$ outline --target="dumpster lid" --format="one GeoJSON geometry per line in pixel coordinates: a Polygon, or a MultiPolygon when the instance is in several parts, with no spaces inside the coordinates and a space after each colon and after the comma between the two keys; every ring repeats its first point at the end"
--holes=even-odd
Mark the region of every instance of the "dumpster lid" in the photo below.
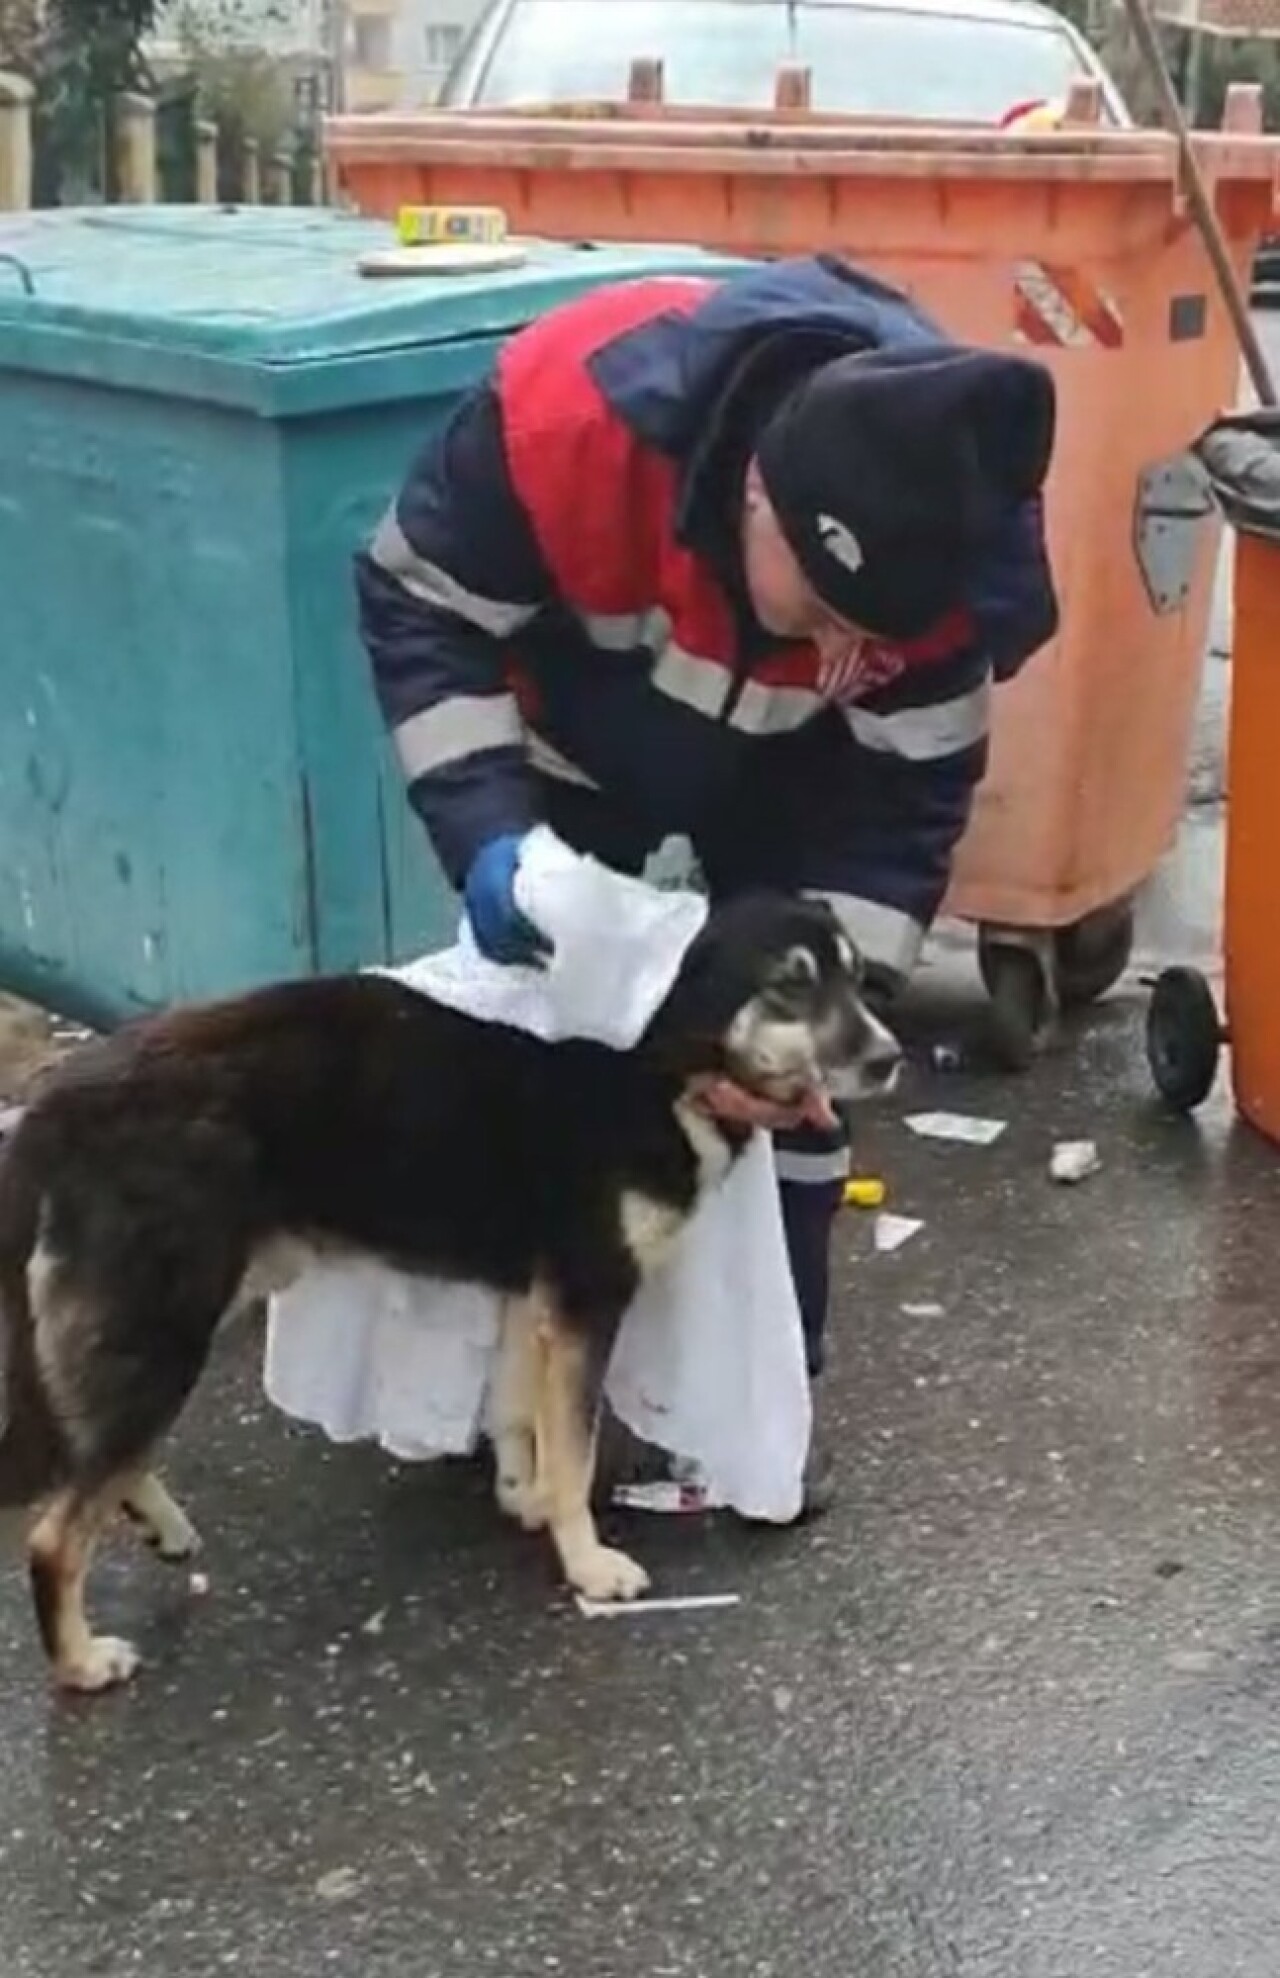
{"type": "Polygon", "coordinates": [[[610,246],[527,241],[523,266],[477,274],[371,279],[357,270],[362,253],[394,243],[388,224],[326,209],[121,207],[0,215],[0,368],[82,377],[93,382],[232,403],[269,413],[321,407],[314,380],[321,372],[332,375],[331,404],[399,396],[385,365],[351,362],[501,336],[572,294],[608,281],[661,272],[722,273],[742,263],[690,247],[610,246]],[[304,373],[311,381],[306,390],[289,389],[304,373]]]}
{"type": "Polygon", "coordinates": [[[1264,408],[1227,415],[1215,422],[1201,437],[1194,450],[1207,473],[1212,492],[1228,522],[1243,532],[1280,542],[1280,409],[1264,408]]]}

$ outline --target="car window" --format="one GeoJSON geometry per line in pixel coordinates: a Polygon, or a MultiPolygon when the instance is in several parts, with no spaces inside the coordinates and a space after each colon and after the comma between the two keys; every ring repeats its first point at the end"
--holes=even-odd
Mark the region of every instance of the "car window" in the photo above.
{"type": "Polygon", "coordinates": [[[559,0],[516,0],[480,82],[478,101],[511,104],[625,96],[631,59],[643,55],[663,58],[668,101],[766,109],[772,102],[778,65],[792,60],[811,67],[814,107],[862,114],[932,116],[994,121],[1014,104],[1033,97],[1059,98],[1072,80],[1087,72],[1075,42],[1053,25],[896,11],[889,7],[788,7],[731,0],[589,0],[559,0]]]}
{"type": "Polygon", "coordinates": [[[638,56],[661,56],[664,64],[667,98],[726,106],[765,107],[771,103],[777,65],[790,59],[785,6],[741,5],[734,0],[570,0],[517,0],[482,79],[479,101],[513,103],[561,99],[625,97],[631,60],[638,56]]]}
{"type": "Polygon", "coordinates": [[[799,12],[795,59],[809,66],[814,108],[883,115],[901,114],[996,121],[1015,104],[1034,98],[1059,99],[1085,70],[1071,37],[1050,25],[859,8],[813,8],[799,12]]]}

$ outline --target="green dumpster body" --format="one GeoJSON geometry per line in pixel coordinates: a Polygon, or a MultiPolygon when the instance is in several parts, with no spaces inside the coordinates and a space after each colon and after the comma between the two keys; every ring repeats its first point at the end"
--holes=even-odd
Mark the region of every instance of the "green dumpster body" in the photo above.
{"type": "Polygon", "coordinates": [[[373,280],[357,272],[360,253],[388,241],[383,226],[331,212],[137,208],[8,216],[0,228],[0,986],[99,1026],[181,999],[212,996],[273,979],[401,960],[452,938],[458,910],[412,813],[379,716],[356,624],[352,561],[425,436],[490,368],[505,336],[561,300],[604,283],[658,272],[725,273],[742,263],[678,248],[588,249],[530,242],[524,266],[497,274],[373,280]]]}

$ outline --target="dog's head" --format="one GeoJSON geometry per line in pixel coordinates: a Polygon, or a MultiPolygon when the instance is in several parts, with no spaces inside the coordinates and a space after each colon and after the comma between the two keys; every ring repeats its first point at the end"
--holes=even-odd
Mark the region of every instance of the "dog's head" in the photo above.
{"type": "Polygon", "coordinates": [[[833,1124],[832,1103],[855,1101],[891,1090],[901,1062],[900,1045],[863,999],[863,959],[824,901],[761,893],[742,897],[713,910],[687,953],[659,1020],[663,1044],[678,1051],[687,1074],[722,1073],[756,1096],[784,1106],[801,1108],[813,1124],[833,1124]]]}

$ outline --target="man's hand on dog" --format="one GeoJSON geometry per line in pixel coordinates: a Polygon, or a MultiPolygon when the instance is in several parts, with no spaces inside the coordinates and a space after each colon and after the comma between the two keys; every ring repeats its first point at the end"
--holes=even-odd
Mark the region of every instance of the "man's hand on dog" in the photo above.
{"type": "Polygon", "coordinates": [[[524,840],[522,834],[506,834],[488,842],[475,857],[465,879],[464,902],[477,947],[487,959],[506,966],[545,967],[553,951],[552,942],[524,914],[516,901],[515,884],[524,840]]]}
{"type": "Polygon", "coordinates": [[[785,1106],[752,1093],[724,1075],[706,1075],[693,1080],[690,1089],[696,1103],[712,1117],[727,1123],[770,1131],[788,1131],[807,1124],[829,1129],[838,1124],[828,1102],[821,1094],[808,1094],[801,1103],[785,1106]]]}

